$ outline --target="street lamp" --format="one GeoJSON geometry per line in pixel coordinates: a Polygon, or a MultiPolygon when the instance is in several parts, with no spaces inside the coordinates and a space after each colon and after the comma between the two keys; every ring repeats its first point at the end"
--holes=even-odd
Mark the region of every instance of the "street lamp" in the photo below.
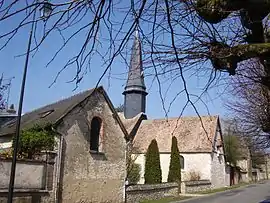
{"type": "Polygon", "coordinates": [[[49,18],[52,12],[53,8],[53,4],[48,1],[49,0],[44,0],[43,4],[40,9],[41,14],[41,18],[45,21],[49,18]]]}
{"type": "MultiPolygon", "coordinates": [[[[23,101],[25,86],[27,72],[29,57],[31,46],[33,32],[35,21],[36,14],[36,10],[35,9],[33,16],[33,20],[31,25],[31,29],[29,34],[27,50],[24,68],[23,77],[21,85],[21,89],[19,101],[18,112],[16,124],[15,138],[14,142],[13,155],[11,168],[10,179],[9,184],[8,199],[7,203],[12,203],[13,201],[13,194],[15,177],[16,167],[17,155],[19,140],[20,132],[21,118],[23,101]]],[[[50,3],[46,0],[42,3],[43,12],[42,10],[42,15],[41,17],[45,20],[49,17],[52,11],[52,4],[50,3]]]]}

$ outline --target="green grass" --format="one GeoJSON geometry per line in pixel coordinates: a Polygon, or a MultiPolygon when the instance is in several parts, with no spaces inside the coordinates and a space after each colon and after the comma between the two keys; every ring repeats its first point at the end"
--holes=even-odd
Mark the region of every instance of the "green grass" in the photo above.
{"type": "Polygon", "coordinates": [[[191,198],[192,197],[180,196],[178,197],[168,197],[157,200],[146,200],[139,202],[142,203],[171,203],[169,202],[183,200],[191,198]]]}
{"type": "Polygon", "coordinates": [[[239,183],[241,184],[237,184],[229,187],[225,187],[214,189],[207,190],[198,192],[195,194],[209,194],[213,193],[222,192],[228,190],[239,188],[239,187],[251,184],[252,183],[239,183]]]}

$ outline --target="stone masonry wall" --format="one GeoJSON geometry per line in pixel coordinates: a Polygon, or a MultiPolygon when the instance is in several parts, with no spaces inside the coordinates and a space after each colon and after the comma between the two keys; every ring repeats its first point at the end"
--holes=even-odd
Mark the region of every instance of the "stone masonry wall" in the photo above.
{"type": "Polygon", "coordinates": [[[181,193],[185,194],[186,193],[190,194],[195,193],[197,192],[206,190],[211,189],[211,184],[210,180],[200,180],[198,181],[183,181],[181,184],[181,193]]]}
{"type": "Polygon", "coordinates": [[[213,146],[215,150],[215,152],[212,152],[211,157],[212,161],[211,166],[211,178],[212,188],[217,188],[224,187],[229,185],[226,181],[226,165],[223,148],[220,149],[221,154],[220,152],[219,157],[218,154],[216,152],[217,148],[218,140],[221,140],[221,134],[219,130],[217,130],[214,140],[213,146]]]}
{"type": "Polygon", "coordinates": [[[142,201],[143,200],[151,200],[160,199],[167,196],[177,196],[178,194],[178,184],[176,183],[161,183],[163,184],[143,185],[138,185],[128,186],[126,189],[126,193],[127,203],[138,203],[142,201]]]}
{"type": "MultiPolygon", "coordinates": [[[[18,162],[16,165],[16,176],[15,180],[14,187],[18,189],[44,189],[45,187],[45,180],[44,180],[46,177],[44,173],[45,173],[45,167],[46,167],[45,163],[39,162],[18,162]]],[[[10,160],[1,160],[0,163],[0,189],[7,189],[9,184],[10,172],[11,165],[12,161],[10,160]]]]}
{"type": "MultiPolygon", "coordinates": [[[[17,160],[16,170],[16,174],[14,187],[13,202],[16,203],[51,203],[55,202],[54,195],[53,180],[54,182],[54,163],[55,153],[49,155],[49,157],[45,163],[41,155],[41,160],[17,160]]],[[[0,159],[0,203],[7,203],[8,189],[10,174],[11,159],[0,159]]]]}
{"type": "MultiPolygon", "coordinates": [[[[13,203],[55,203],[55,201],[53,198],[53,193],[50,192],[45,190],[14,190],[13,197],[13,203]]],[[[7,197],[8,193],[7,189],[6,191],[0,190],[0,203],[6,203],[7,201],[7,197]]]]}
{"type": "Polygon", "coordinates": [[[62,202],[71,202],[75,203],[79,202],[92,203],[102,202],[119,203],[124,201],[125,180],[126,174],[125,151],[126,143],[125,136],[113,114],[103,95],[98,93],[95,93],[81,105],[77,107],[65,117],[62,123],[57,129],[64,137],[63,145],[65,149],[63,151],[63,163],[61,167],[63,169],[61,181],[62,189],[62,202]],[[100,138],[100,153],[94,153],[90,151],[90,140],[91,122],[93,117],[99,117],[102,121],[102,126],[100,138]]]}

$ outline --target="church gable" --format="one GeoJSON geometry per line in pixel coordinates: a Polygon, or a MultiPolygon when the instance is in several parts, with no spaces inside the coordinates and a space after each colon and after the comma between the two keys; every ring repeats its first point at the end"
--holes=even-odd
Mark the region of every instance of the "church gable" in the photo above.
{"type": "Polygon", "coordinates": [[[221,125],[218,117],[216,125],[216,129],[215,136],[213,138],[213,151],[216,153],[220,154],[224,154],[224,146],[223,137],[221,129],[221,125]]]}
{"type": "Polygon", "coordinates": [[[96,91],[81,103],[78,105],[64,117],[63,117],[62,121],[57,129],[62,135],[66,135],[67,142],[70,142],[68,147],[71,151],[68,153],[72,154],[72,148],[78,145],[81,146],[80,149],[76,149],[76,152],[82,150],[82,153],[88,152],[93,153],[104,153],[110,156],[114,154],[125,153],[121,150],[125,144],[126,131],[122,129],[123,125],[120,120],[113,107],[107,100],[106,96],[101,91],[96,91]]]}

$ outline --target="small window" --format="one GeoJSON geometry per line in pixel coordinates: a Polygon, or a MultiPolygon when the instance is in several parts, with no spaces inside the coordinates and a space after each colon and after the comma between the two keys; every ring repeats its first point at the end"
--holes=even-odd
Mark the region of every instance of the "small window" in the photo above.
{"type": "Polygon", "coordinates": [[[185,165],[184,164],[184,158],[181,154],[180,156],[180,163],[181,169],[184,169],[185,165]]]}
{"type": "Polygon", "coordinates": [[[91,122],[91,126],[90,139],[90,151],[93,151],[98,152],[99,150],[99,144],[100,134],[102,122],[100,118],[96,117],[94,117],[91,122]]]}

